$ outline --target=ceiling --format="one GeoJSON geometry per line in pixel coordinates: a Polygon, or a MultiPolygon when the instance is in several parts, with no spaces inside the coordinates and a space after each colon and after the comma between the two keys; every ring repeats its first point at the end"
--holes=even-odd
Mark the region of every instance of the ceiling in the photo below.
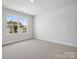
{"type": "Polygon", "coordinates": [[[15,10],[21,12],[26,13],[32,15],[37,15],[41,13],[53,10],[61,8],[75,3],[78,1],[74,0],[35,0],[34,2],[30,2],[30,0],[3,0],[2,5],[3,3],[3,7],[4,7],[15,10]]]}

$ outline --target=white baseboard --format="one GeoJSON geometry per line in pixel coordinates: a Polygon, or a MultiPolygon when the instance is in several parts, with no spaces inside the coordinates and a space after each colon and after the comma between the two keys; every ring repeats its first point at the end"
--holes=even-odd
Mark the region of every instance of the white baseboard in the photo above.
{"type": "Polygon", "coordinates": [[[73,47],[78,47],[76,46],[78,45],[74,44],[63,42],[58,41],[50,40],[44,38],[36,37],[36,39],[44,40],[45,41],[52,42],[65,45],[73,47]]]}
{"type": "Polygon", "coordinates": [[[18,40],[10,42],[3,43],[2,46],[6,46],[12,44],[24,41],[31,39],[35,39],[33,38],[28,38],[26,39],[18,40]]]}

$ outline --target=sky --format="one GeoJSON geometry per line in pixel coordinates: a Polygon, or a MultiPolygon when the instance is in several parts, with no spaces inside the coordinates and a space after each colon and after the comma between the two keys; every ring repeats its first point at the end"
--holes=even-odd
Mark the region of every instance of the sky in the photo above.
{"type": "Polygon", "coordinates": [[[13,16],[6,16],[6,21],[17,21],[17,23],[19,18],[19,22],[23,24],[23,25],[27,25],[28,23],[28,18],[23,16],[15,16],[11,15],[13,16]]]}

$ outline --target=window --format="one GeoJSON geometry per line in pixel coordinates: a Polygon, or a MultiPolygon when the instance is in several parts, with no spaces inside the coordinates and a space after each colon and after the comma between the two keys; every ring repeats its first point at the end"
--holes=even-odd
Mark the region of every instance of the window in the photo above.
{"type": "Polygon", "coordinates": [[[12,33],[10,34],[17,33],[26,33],[27,31],[28,20],[27,17],[21,16],[9,15],[6,16],[7,29],[7,33],[12,33]]]}

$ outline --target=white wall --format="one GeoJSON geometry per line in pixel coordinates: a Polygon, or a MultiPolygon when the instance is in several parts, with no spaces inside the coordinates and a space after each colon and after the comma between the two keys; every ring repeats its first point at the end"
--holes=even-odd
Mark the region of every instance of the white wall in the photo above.
{"type": "Polygon", "coordinates": [[[77,35],[76,37],[77,31],[77,24],[76,26],[77,22],[77,18],[76,9],[77,9],[76,2],[75,4],[67,6],[63,8],[52,11],[51,11],[44,13],[43,13],[39,15],[35,16],[35,25],[34,23],[35,27],[35,36],[36,38],[48,41],[55,42],[68,45],[72,46],[76,46],[77,40],[77,35]]]}
{"type": "Polygon", "coordinates": [[[3,32],[3,36],[2,43],[4,44],[8,44],[9,43],[18,41],[27,39],[32,38],[33,34],[33,16],[28,15],[14,11],[6,8],[3,8],[3,18],[2,16],[3,20],[2,18],[3,24],[2,23],[3,27],[3,30],[2,28],[3,32]],[[10,35],[12,34],[7,34],[6,31],[6,19],[5,18],[6,14],[10,14],[23,16],[27,16],[29,20],[28,23],[28,32],[26,33],[20,33],[14,34],[10,35]]]}

